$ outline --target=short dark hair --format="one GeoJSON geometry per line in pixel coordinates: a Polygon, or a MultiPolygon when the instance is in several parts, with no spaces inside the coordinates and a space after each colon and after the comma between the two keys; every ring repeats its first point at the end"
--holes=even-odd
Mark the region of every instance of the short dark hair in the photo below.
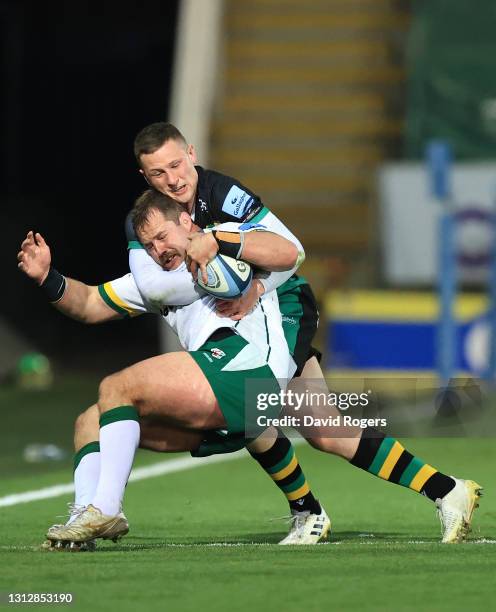
{"type": "Polygon", "coordinates": [[[134,229],[136,233],[142,228],[148,220],[151,210],[155,209],[162,213],[165,218],[172,221],[178,226],[180,214],[187,212],[183,206],[168,196],[159,192],[154,189],[146,189],[137,199],[134,204],[131,214],[131,218],[134,229]]]}
{"type": "Polygon", "coordinates": [[[156,122],[145,127],[138,133],[134,141],[134,154],[139,166],[141,156],[145,154],[150,154],[156,151],[169,140],[175,140],[187,145],[186,140],[180,131],[173,124],[165,122],[156,122]]]}

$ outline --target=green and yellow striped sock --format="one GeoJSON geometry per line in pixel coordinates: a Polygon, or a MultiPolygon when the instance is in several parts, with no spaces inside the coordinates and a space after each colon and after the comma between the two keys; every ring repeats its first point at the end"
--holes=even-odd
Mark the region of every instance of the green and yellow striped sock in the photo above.
{"type": "Polygon", "coordinates": [[[423,494],[433,501],[444,496],[455,486],[455,482],[452,478],[441,473],[435,468],[409,453],[398,441],[373,428],[366,428],[362,434],[355,456],[350,460],[351,464],[390,482],[406,487],[423,494]]]}
{"type": "Polygon", "coordinates": [[[288,438],[280,431],[279,435],[270,449],[262,453],[249,452],[252,456],[268,474],[287,499],[291,509],[298,511],[304,511],[308,510],[316,514],[320,514],[321,508],[311,491],[305,476],[299,464],[292,445],[288,438]]]}

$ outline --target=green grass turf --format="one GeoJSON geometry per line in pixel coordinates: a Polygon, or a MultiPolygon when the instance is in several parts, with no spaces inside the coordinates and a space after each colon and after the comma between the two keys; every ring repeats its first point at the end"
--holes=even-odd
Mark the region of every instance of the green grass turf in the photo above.
{"type": "MultiPolygon", "coordinates": [[[[446,472],[476,479],[485,487],[485,495],[475,517],[471,541],[460,546],[439,545],[439,528],[432,503],[416,494],[377,479],[337,459],[299,445],[297,452],[312,487],[332,517],[334,528],[330,544],[313,547],[279,547],[274,544],[284,535],[285,523],[268,520],[286,513],[285,499],[249,457],[129,484],[126,496],[126,512],[131,524],[131,533],[118,544],[103,543],[96,553],[47,553],[36,550],[46,528],[64,511],[66,496],[0,509],[0,592],[74,592],[72,609],[83,610],[237,610],[420,610],[465,610],[493,606],[496,544],[481,540],[496,540],[495,445],[492,439],[408,440],[407,448],[446,472]]],[[[33,475],[29,466],[13,471],[2,487],[2,494],[22,491],[71,480],[63,465],[39,465],[33,475]]],[[[55,395],[48,404],[56,413],[68,399],[55,395]]],[[[159,461],[165,458],[151,453],[141,455],[139,462],[159,461]]],[[[70,396],[76,395],[77,385],[67,387],[70,396]]],[[[22,444],[22,428],[17,428],[18,438],[22,444]]]]}

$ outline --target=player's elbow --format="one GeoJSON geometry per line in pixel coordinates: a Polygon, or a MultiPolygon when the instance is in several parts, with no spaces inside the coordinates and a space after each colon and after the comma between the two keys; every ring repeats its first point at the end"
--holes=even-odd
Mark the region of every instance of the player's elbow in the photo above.
{"type": "Polygon", "coordinates": [[[284,272],[296,268],[301,264],[305,257],[304,252],[301,250],[294,244],[288,241],[277,251],[277,255],[273,250],[270,254],[270,268],[266,268],[272,271],[284,272]]]}
{"type": "Polygon", "coordinates": [[[296,269],[300,267],[303,262],[305,261],[305,256],[306,258],[305,252],[302,246],[299,247],[293,244],[294,249],[293,256],[293,262],[292,267],[296,268],[296,269]]]}
{"type": "Polygon", "coordinates": [[[303,262],[305,258],[305,254],[303,248],[299,249],[294,243],[290,243],[285,250],[286,252],[285,259],[283,263],[285,265],[280,269],[283,271],[290,270],[294,268],[298,268],[303,262]]]}

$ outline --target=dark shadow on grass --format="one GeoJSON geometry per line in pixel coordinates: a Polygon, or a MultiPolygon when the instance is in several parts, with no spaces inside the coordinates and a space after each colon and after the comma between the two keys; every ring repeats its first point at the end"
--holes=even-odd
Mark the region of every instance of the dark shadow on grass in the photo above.
{"type": "MultiPolygon", "coordinates": [[[[284,537],[284,532],[245,534],[241,536],[206,536],[199,538],[156,538],[135,536],[125,539],[114,545],[107,544],[99,544],[97,551],[108,553],[138,550],[145,550],[199,547],[223,547],[275,545],[284,537]]],[[[374,543],[387,544],[388,542],[398,544],[412,542],[422,542],[427,544],[439,543],[439,538],[428,536],[390,532],[376,532],[372,533],[356,531],[333,532],[329,540],[330,544],[345,543],[355,544],[364,543],[374,543]]]]}

